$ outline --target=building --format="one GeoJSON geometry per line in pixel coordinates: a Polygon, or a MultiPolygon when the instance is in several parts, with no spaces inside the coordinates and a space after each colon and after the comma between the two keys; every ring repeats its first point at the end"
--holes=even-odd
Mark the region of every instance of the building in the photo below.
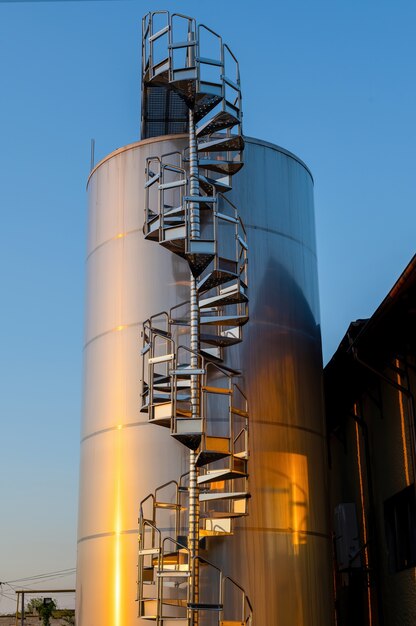
{"type": "Polygon", "coordinates": [[[416,335],[415,321],[416,305],[416,255],[370,319],[353,322],[324,372],[329,446],[331,509],[334,516],[334,551],[337,617],[339,626],[350,625],[410,626],[416,623],[416,512],[415,489],[415,443],[416,335]]]}

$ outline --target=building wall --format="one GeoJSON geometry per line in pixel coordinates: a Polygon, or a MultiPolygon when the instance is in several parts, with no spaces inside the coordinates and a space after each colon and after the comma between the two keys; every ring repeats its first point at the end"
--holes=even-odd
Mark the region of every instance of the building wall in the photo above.
{"type": "MultiPolygon", "coordinates": [[[[379,370],[383,377],[374,377],[363,393],[357,394],[355,407],[348,416],[342,416],[340,426],[330,439],[331,465],[330,477],[332,510],[341,502],[355,502],[364,564],[370,571],[368,575],[363,571],[350,574],[337,574],[337,603],[339,614],[339,626],[353,622],[365,625],[410,626],[416,623],[416,570],[414,566],[406,566],[396,572],[393,565],[395,549],[388,538],[391,526],[392,507],[398,506],[391,500],[408,487],[414,490],[415,477],[414,456],[414,417],[412,396],[397,389],[392,385],[401,385],[412,393],[415,389],[415,372],[406,367],[404,359],[393,359],[387,368],[379,364],[379,370]],[[355,412],[359,423],[352,418],[355,412]],[[393,384],[386,382],[385,378],[389,379],[393,384]]],[[[399,531],[403,539],[408,531],[402,525],[399,531]]]]}

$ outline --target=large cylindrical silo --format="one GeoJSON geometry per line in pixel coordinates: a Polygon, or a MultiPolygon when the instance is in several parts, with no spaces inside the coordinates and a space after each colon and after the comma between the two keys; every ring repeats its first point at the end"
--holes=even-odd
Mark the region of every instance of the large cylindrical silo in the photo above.
{"type": "MultiPolygon", "coordinates": [[[[312,178],[305,165],[289,152],[265,142],[247,138],[244,156],[245,166],[234,178],[230,199],[238,206],[247,231],[249,248],[250,321],[244,329],[245,341],[229,350],[226,362],[243,370],[250,408],[250,515],[237,521],[233,537],[207,539],[209,558],[244,584],[254,608],[254,624],[280,626],[329,626],[332,622],[329,550],[326,502],[325,450],[321,388],[321,354],[312,178]]],[[[78,544],[77,600],[77,626],[130,626],[147,623],[136,616],[137,511],[139,501],[161,484],[187,470],[187,451],[165,431],[148,423],[146,414],[139,412],[141,365],[140,324],[155,313],[188,299],[189,270],[186,261],[145,239],[142,232],[145,157],[165,154],[186,147],[187,136],[174,135],[148,139],[117,150],[96,166],[89,179],[89,231],[87,261],[87,305],[85,351],[85,398],[82,439],[78,544]]]]}

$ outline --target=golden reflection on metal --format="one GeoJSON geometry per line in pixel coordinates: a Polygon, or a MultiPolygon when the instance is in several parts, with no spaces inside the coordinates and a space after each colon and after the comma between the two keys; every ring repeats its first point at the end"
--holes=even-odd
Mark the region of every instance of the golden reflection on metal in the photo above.
{"type": "MultiPolygon", "coordinates": [[[[407,446],[406,432],[405,425],[405,413],[403,399],[403,395],[402,391],[398,390],[399,404],[401,427],[401,432],[403,451],[404,466],[405,474],[406,486],[410,486],[409,469],[407,446]]],[[[401,386],[403,386],[401,376],[398,370],[396,376],[397,383],[401,386]]],[[[398,369],[400,367],[400,363],[399,359],[395,359],[395,364],[398,369]]]]}
{"type": "Polygon", "coordinates": [[[116,327],[116,331],[120,331],[124,329],[127,326],[123,325],[119,325],[116,327]]]}
{"type": "MultiPolygon", "coordinates": [[[[299,229],[310,222],[312,190],[309,175],[299,163],[279,149],[249,140],[248,170],[235,194],[254,226],[250,230],[255,252],[251,273],[258,278],[256,296],[258,306],[266,307],[257,324],[253,322],[253,337],[259,332],[266,340],[249,354],[239,348],[238,357],[244,363],[247,357],[256,367],[249,381],[259,420],[255,425],[253,460],[257,470],[252,473],[252,507],[257,519],[246,540],[239,531],[229,540],[234,544],[228,553],[222,538],[215,556],[223,559],[222,565],[231,576],[243,577],[242,583],[250,589],[261,624],[278,624],[282,619],[289,626],[307,626],[318,620],[321,626],[328,626],[331,602],[326,587],[326,553],[324,506],[320,480],[322,473],[320,426],[320,388],[318,371],[310,365],[312,342],[304,338],[302,325],[299,332],[276,325],[277,309],[272,300],[283,294],[284,315],[297,311],[298,301],[282,291],[280,265],[289,262],[295,274],[303,277],[298,286],[307,302],[316,300],[314,261],[305,267],[303,247],[295,246],[291,250],[274,244],[277,228],[275,207],[279,205],[286,220],[286,194],[294,195],[300,209],[299,229]],[[278,459],[287,481],[274,476],[277,450],[307,454],[311,493],[284,465],[283,455],[278,459]],[[262,211],[252,212],[250,182],[258,175],[261,183],[256,191],[262,211]],[[264,251],[269,244],[272,265],[266,277],[273,289],[266,289],[260,279],[264,274],[264,251]],[[275,188],[269,183],[272,176],[263,178],[259,163],[269,171],[282,176],[283,184],[275,188]],[[305,415],[299,390],[302,386],[313,409],[305,415]],[[291,481],[303,488],[304,507],[297,504],[299,488],[290,488],[291,481]],[[263,455],[269,454],[270,462],[265,470],[271,482],[263,481],[263,455]],[[300,367],[305,370],[307,387],[299,384],[300,367]],[[284,515],[270,507],[281,501],[286,510],[284,515]],[[307,546],[301,543],[306,525],[309,533],[319,531],[307,536],[307,546]],[[260,378],[264,387],[259,400],[256,381],[260,378]],[[281,485],[287,490],[285,496],[277,494],[281,485]],[[319,487],[312,497],[312,486],[318,482],[319,487]],[[300,512],[303,507],[305,513],[303,527],[300,512]],[[285,517],[284,527],[276,522],[285,517]],[[300,554],[295,555],[292,540],[300,554]]],[[[92,440],[88,461],[81,479],[88,487],[83,498],[80,518],[90,535],[106,531],[110,534],[103,549],[96,539],[80,542],[79,590],[84,589],[84,605],[78,608],[81,626],[93,626],[96,614],[99,626],[129,626],[143,622],[136,617],[133,588],[136,563],[133,542],[126,533],[135,518],[134,499],[183,469],[183,460],[178,458],[176,442],[164,442],[158,432],[153,433],[155,444],[163,448],[163,463],[153,463],[150,473],[147,429],[131,430],[132,435],[120,449],[124,463],[121,473],[122,482],[117,489],[116,472],[117,440],[123,444],[129,423],[120,424],[136,415],[138,388],[131,395],[125,390],[135,383],[129,377],[130,364],[137,361],[137,344],[127,336],[150,312],[178,304],[173,284],[182,289],[189,284],[179,262],[171,267],[165,250],[152,257],[152,272],[165,275],[168,286],[162,299],[151,281],[143,282],[123,331],[113,322],[125,318],[125,297],[136,288],[137,267],[145,266],[149,247],[140,237],[131,237],[131,244],[138,256],[126,249],[116,283],[106,283],[105,265],[92,262],[90,285],[106,284],[112,295],[105,300],[112,328],[93,319],[88,343],[97,342],[87,354],[88,395],[91,399],[102,387],[110,391],[111,414],[120,416],[101,424],[99,413],[91,401],[84,418],[87,433],[111,426],[112,432],[92,440]],[[111,467],[111,473],[99,477],[100,465],[94,462],[95,453],[102,451],[111,467]],[[89,487],[87,469],[104,488],[99,493],[89,487]],[[118,524],[115,512],[118,496],[123,500],[118,524]],[[101,372],[104,355],[111,365],[101,372]],[[96,499],[99,506],[86,506],[96,499]],[[107,335],[115,332],[117,336],[107,340],[107,335]]],[[[140,146],[130,160],[131,146],[124,150],[96,175],[91,182],[90,221],[99,215],[113,221],[114,206],[106,201],[121,189],[124,195],[120,210],[127,224],[127,206],[141,206],[142,198],[136,194],[143,177],[140,165],[148,152],[140,146]]],[[[184,141],[151,139],[151,150],[162,153],[183,148],[184,141]]],[[[121,247],[115,242],[104,249],[110,262],[117,264],[121,247]]],[[[104,233],[115,240],[118,230],[112,229],[104,233]]],[[[91,243],[106,246],[97,234],[91,243]]],[[[296,226],[290,236],[299,234],[296,226]]],[[[141,232],[141,226],[129,232],[141,232]]]]}
{"type": "MultiPolygon", "coordinates": [[[[114,626],[123,626],[121,618],[121,592],[122,584],[121,561],[122,560],[121,549],[122,512],[121,485],[121,467],[122,463],[121,446],[121,439],[120,432],[118,432],[116,444],[116,464],[115,471],[116,477],[114,527],[115,529],[115,544],[114,548],[115,552],[114,583],[114,626]]],[[[116,428],[121,432],[121,424],[116,428]]]]}
{"type": "MultiPolygon", "coordinates": [[[[363,481],[361,459],[361,452],[359,432],[359,427],[357,421],[355,421],[355,428],[357,452],[357,462],[359,478],[362,521],[364,546],[364,559],[366,571],[368,572],[369,566],[368,547],[367,548],[368,540],[367,525],[365,509],[365,503],[363,481]]],[[[367,572],[367,592],[368,610],[369,626],[372,626],[371,591],[368,578],[368,574],[367,572]]],[[[354,415],[358,417],[357,405],[354,403],[353,412],[354,410],[354,415]]]]}
{"type": "Polygon", "coordinates": [[[298,555],[300,546],[307,544],[309,495],[307,456],[295,453],[277,452],[269,454],[270,462],[268,466],[274,474],[273,480],[267,481],[267,484],[273,484],[274,490],[274,498],[269,500],[273,509],[267,517],[274,519],[277,526],[292,533],[293,554],[298,555]]]}

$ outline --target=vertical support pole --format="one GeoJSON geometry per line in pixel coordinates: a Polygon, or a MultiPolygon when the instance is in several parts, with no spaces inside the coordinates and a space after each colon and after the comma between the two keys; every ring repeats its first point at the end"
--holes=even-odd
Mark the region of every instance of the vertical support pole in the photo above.
{"type": "Polygon", "coordinates": [[[16,611],[15,622],[15,626],[18,626],[18,613],[19,607],[20,593],[21,592],[17,591],[17,596],[16,611]]]}
{"type": "Polygon", "coordinates": [[[95,163],[95,140],[93,137],[91,140],[90,160],[90,171],[92,171],[94,167],[95,163]]]}
{"type": "Polygon", "coordinates": [[[21,597],[21,626],[24,626],[24,597],[25,595],[23,591],[22,590],[21,597]]]}
{"type": "MultiPolygon", "coordinates": [[[[192,567],[191,574],[192,578],[191,601],[198,602],[199,594],[199,562],[197,558],[199,551],[199,497],[197,481],[196,453],[191,449],[189,459],[189,547],[192,567]]],[[[197,295],[197,281],[191,272],[190,283],[190,306],[191,310],[190,329],[190,347],[193,352],[191,356],[191,367],[198,368],[199,336],[199,311],[197,295]]],[[[198,161],[194,117],[193,111],[189,108],[189,161],[190,195],[199,195],[198,161]]],[[[197,374],[191,377],[191,414],[193,419],[199,417],[200,409],[200,378],[197,374]]],[[[195,203],[190,203],[189,228],[190,239],[200,239],[200,222],[199,205],[195,203]]],[[[199,621],[198,611],[192,611],[192,626],[197,626],[199,621]]]]}

